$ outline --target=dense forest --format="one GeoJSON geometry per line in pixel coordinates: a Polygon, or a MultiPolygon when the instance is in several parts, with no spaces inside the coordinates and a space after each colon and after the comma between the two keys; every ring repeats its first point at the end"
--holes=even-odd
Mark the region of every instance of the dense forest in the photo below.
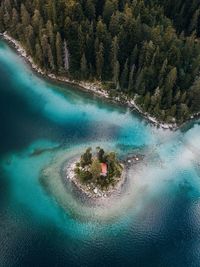
{"type": "Polygon", "coordinates": [[[43,70],[60,75],[82,80],[99,80],[110,93],[115,95],[121,93],[131,98],[135,98],[141,108],[163,121],[181,123],[195,113],[200,111],[200,38],[200,0],[84,0],[1,0],[0,9],[0,32],[7,31],[11,36],[20,41],[34,60],[43,70]]]}

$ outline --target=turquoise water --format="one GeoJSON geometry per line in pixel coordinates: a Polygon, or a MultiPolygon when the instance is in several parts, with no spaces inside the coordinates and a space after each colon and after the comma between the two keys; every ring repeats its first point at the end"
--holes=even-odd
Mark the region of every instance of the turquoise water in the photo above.
{"type": "Polygon", "coordinates": [[[0,256],[0,266],[189,266],[200,266],[200,260],[200,160],[200,128],[199,121],[195,121],[183,129],[173,132],[156,128],[128,109],[107,103],[98,98],[66,86],[57,85],[46,81],[36,76],[24,62],[4,43],[0,41],[0,256]],[[57,163],[69,159],[89,146],[94,148],[98,145],[115,150],[123,157],[129,153],[143,153],[146,157],[144,163],[130,170],[126,192],[116,199],[100,207],[89,207],[73,194],[71,188],[63,189],[62,183],[58,176],[57,163]],[[40,182],[43,170],[47,170],[45,185],[40,182]]]}

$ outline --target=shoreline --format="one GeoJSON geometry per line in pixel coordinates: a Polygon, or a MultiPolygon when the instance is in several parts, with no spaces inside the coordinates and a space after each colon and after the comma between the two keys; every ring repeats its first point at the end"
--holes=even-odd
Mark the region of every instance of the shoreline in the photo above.
{"type": "Polygon", "coordinates": [[[63,210],[73,218],[77,218],[83,222],[89,218],[93,221],[100,221],[105,220],[110,222],[117,219],[127,210],[134,205],[136,199],[140,194],[146,190],[144,186],[138,190],[138,182],[140,180],[140,174],[142,166],[146,166],[146,161],[142,154],[135,153],[119,161],[125,164],[127,168],[123,184],[118,190],[112,191],[111,195],[104,197],[89,197],[82,192],[73,182],[66,178],[66,175],[64,169],[65,168],[80,158],[80,148],[75,150],[73,149],[67,150],[62,148],[50,162],[41,169],[39,181],[45,191],[63,210]]]}
{"type": "Polygon", "coordinates": [[[64,180],[69,180],[81,194],[83,194],[90,199],[95,200],[104,200],[114,196],[118,193],[119,194],[126,181],[126,176],[127,170],[126,172],[127,166],[125,165],[123,166],[123,170],[121,176],[122,177],[117,178],[115,185],[110,186],[105,190],[98,188],[95,184],[91,183],[84,184],[79,181],[76,177],[74,170],[74,169],[79,158],[77,157],[76,157],[63,166],[63,170],[62,171],[64,180]]]}
{"type": "Polygon", "coordinates": [[[192,115],[188,120],[184,122],[180,125],[168,123],[161,122],[146,112],[142,111],[140,107],[136,104],[134,99],[128,100],[126,96],[123,96],[127,99],[120,99],[120,97],[111,97],[108,92],[103,89],[100,81],[92,82],[88,82],[72,80],[68,78],[62,76],[58,76],[54,74],[45,72],[35,64],[31,56],[28,55],[26,51],[20,43],[5,32],[4,33],[0,33],[0,37],[15,49],[20,56],[24,59],[26,63],[30,65],[33,70],[34,71],[41,76],[55,82],[60,82],[66,85],[67,84],[75,87],[80,90],[92,93],[97,96],[101,97],[109,101],[109,102],[113,102],[130,108],[131,112],[134,111],[141,115],[145,119],[149,122],[156,126],[166,130],[168,129],[174,131],[175,131],[185,125],[187,122],[197,118],[200,116],[200,112],[192,115]]]}

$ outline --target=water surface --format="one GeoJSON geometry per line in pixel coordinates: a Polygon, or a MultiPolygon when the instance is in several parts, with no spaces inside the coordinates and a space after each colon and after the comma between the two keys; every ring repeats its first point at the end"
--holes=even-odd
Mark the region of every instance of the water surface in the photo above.
{"type": "Polygon", "coordinates": [[[198,120],[184,129],[174,133],[167,130],[158,129],[148,123],[136,114],[131,113],[129,109],[109,104],[95,97],[66,86],[60,86],[43,80],[35,75],[23,61],[4,43],[0,41],[0,266],[110,266],[200,266],[200,136],[200,128],[198,120]],[[69,199],[71,206],[79,211],[74,213],[60,205],[55,196],[41,185],[40,180],[41,170],[54,161],[55,156],[66,152],[67,157],[76,152],[80,152],[87,146],[95,147],[100,144],[105,148],[116,150],[121,157],[133,151],[148,154],[148,163],[137,172],[133,170],[129,177],[130,183],[130,191],[122,200],[116,211],[117,216],[109,220],[109,215],[115,206],[101,210],[102,214],[102,220],[96,218],[86,211],[84,205],[80,208],[73,198],[69,199]]]}

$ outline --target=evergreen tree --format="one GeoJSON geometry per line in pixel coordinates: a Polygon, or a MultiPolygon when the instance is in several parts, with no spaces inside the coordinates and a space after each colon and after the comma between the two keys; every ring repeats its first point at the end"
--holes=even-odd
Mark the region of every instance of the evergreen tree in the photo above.
{"type": "Polygon", "coordinates": [[[23,27],[26,27],[30,25],[30,16],[24,4],[21,4],[21,19],[23,27]]]}
{"type": "Polygon", "coordinates": [[[118,59],[114,64],[113,69],[113,79],[114,85],[115,85],[118,90],[120,86],[119,84],[119,80],[120,66],[118,59]]]}
{"type": "Polygon", "coordinates": [[[97,76],[100,80],[102,79],[102,75],[104,62],[104,49],[102,41],[99,45],[98,49],[96,53],[96,68],[97,76]]]}
{"type": "Polygon", "coordinates": [[[193,112],[199,112],[200,110],[200,78],[198,78],[194,83],[190,89],[190,96],[191,98],[190,105],[193,112]]]}
{"type": "Polygon", "coordinates": [[[124,89],[128,87],[128,73],[129,75],[128,70],[129,72],[128,67],[128,59],[127,59],[124,65],[121,77],[121,81],[120,85],[121,83],[121,88],[125,88],[124,89]]]}
{"type": "Polygon", "coordinates": [[[96,14],[95,9],[94,1],[92,0],[87,0],[86,3],[85,8],[86,16],[91,20],[93,20],[94,19],[96,14]]]}
{"type": "Polygon", "coordinates": [[[62,52],[62,48],[63,48],[61,36],[59,32],[57,32],[56,37],[56,51],[57,65],[59,68],[59,70],[62,70],[63,65],[62,52]]]}
{"type": "Polygon", "coordinates": [[[112,15],[117,8],[117,3],[118,5],[117,1],[111,0],[106,0],[105,2],[103,14],[104,21],[108,24],[112,15]]]}
{"type": "Polygon", "coordinates": [[[4,17],[3,6],[1,2],[0,9],[0,31],[2,31],[3,33],[4,29],[4,17]]]}
{"type": "Polygon", "coordinates": [[[70,57],[69,50],[68,49],[66,40],[64,40],[64,67],[67,72],[69,70],[69,66],[70,60],[69,61],[70,57]]]}
{"type": "Polygon", "coordinates": [[[87,62],[84,52],[81,59],[81,77],[83,80],[87,79],[88,75],[88,71],[87,62]]]}
{"type": "Polygon", "coordinates": [[[35,9],[37,10],[34,10],[34,13],[32,19],[32,23],[34,30],[34,31],[37,35],[39,32],[40,27],[44,26],[43,25],[43,21],[40,14],[39,10],[35,9]]]}
{"type": "Polygon", "coordinates": [[[10,22],[10,14],[6,11],[8,10],[6,10],[3,15],[3,24],[6,30],[6,28],[9,28],[10,22]]]}
{"type": "Polygon", "coordinates": [[[39,43],[36,43],[35,47],[36,55],[36,60],[37,64],[42,65],[43,65],[43,55],[41,47],[39,43]]]}
{"type": "Polygon", "coordinates": [[[135,65],[133,65],[130,70],[129,78],[128,89],[129,91],[133,91],[134,85],[134,77],[135,65]]]}
{"type": "Polygon", "coordinates": [[[90,170],[92,174],[92,176],[95,180],[99,178],[101,173],[101,165],[98,159],[94,159],[91,166],[90,170]]]}
{"type": "Polygon", "coordinates": [[[19,16],[17,11],[14,7],[12,10],[12,21],[10,26],[10,30],[15,38],[17,37],[17,34],[16,27],[19,23],[19,16]]]}
{"type": "Polygon", "coordinates": [[[139,71],[137,75],[135,86],[135,89],[138,94],[143,95],[145,92],[145,87],[144,72],[146,70],[142,69],[140,70],[139,71]]]}
{"type": "Polygon", "coordinates": [[[113,81],[115,85],[116,87],[119,81],[119,75],[120,67],[118,59],[118,49],[119,51],[118,40],[116,36],[113,39],[112,44],[110,56],[111,63],[112,69],[113,81]]]}

